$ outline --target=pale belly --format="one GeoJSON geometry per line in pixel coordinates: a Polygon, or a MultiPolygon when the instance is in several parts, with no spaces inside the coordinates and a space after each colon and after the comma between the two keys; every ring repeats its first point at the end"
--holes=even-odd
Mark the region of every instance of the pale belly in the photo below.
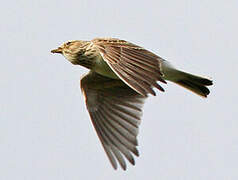
{"type": "Polygon", "coordinates": [[[94,66],[93,71],[94,71],[100,74],[101,75],[114,79],[119,79],[119,78],[113,71],[105,61],[101,58],[101,57],[97,59],[94,66]]]}

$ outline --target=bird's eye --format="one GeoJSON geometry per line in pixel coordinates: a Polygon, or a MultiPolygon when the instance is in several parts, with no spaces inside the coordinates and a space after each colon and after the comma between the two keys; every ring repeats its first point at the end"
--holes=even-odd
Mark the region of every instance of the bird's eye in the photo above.
{"type": "Polygon", "coordinates": [[[66,44],[67,46],[71,44],[71,42],[67,42],[66,44]]]}

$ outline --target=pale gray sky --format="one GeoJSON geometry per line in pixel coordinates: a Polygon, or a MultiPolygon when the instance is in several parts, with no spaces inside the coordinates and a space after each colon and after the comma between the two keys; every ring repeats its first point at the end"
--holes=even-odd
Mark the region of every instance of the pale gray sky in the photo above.
{"type": "Polygon", "coordinates": [[[1,40],[0,59],[0,123],[0,180],[67,180],[90,179],[110,179],[117,180],[122,179],[201,180],[235,180],[238,176],[238,122],[237,118],[238,82],[238,52],[237,47],[238,33],[238,0],[232,0],[199,0],[167,0],[141,1],[129,0],[112,1],[102,0],[98,1],[80,0],[70,1],[50,0],[29,0],[19,1],[2,1],[0,9],[0,36],[1,40]],[[83,101],[83,97],[79,89],[79,81],[81,76],[88,71],[84,68],[72,65],[62,57],[50,54],[50,50],[67,40],[80,39],[88,40],[95,37],[115,37],[128,40],[149,49],[182,69],[201,75],[206,75],[214,79],[214,84],[211,88],[211,93],[208,99],[201,98],[173,84],[164,85],[165,93],[157,92],[157,97],[152,97],[148,99],[145,105],[139,137],[139,145],[140,157],[136,159],[136,167],[129,166],[126,172],[120,170],[114,172],[107,158],[92,126],[83,101]]]}

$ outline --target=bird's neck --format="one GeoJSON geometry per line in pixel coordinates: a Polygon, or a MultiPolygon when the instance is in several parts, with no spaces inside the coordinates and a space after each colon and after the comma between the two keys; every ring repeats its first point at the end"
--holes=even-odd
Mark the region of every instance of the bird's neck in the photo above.
{"type": "Polygon", "coordinates": [[[76,60],[77,61],[71,62],[76,65],[80,65],[89,69],[93,69],[95,60],[95,57],[90,57],[84,54],[80,55],[79,55],[76,60]]]}

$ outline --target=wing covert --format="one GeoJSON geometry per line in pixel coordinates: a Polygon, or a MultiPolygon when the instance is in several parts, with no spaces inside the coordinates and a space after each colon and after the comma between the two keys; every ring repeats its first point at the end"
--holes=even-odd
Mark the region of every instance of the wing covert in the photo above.
{"type": "Polygon", "coordinates": [[[160,63],[163,59],[149,51],[143,48],[123,40],[115,39],[95,39],[91,40],[100,52],[103,58],[115,73],[122,80],[129,86],[136,91],[142,95],[146,97],[148,93],[154,95],[156,95],[153,89],[155,87],[163,92],[165,90],[156,82],[159,81],[166,83],[162,77],[162,73],[160,71],[160,63]]]}

